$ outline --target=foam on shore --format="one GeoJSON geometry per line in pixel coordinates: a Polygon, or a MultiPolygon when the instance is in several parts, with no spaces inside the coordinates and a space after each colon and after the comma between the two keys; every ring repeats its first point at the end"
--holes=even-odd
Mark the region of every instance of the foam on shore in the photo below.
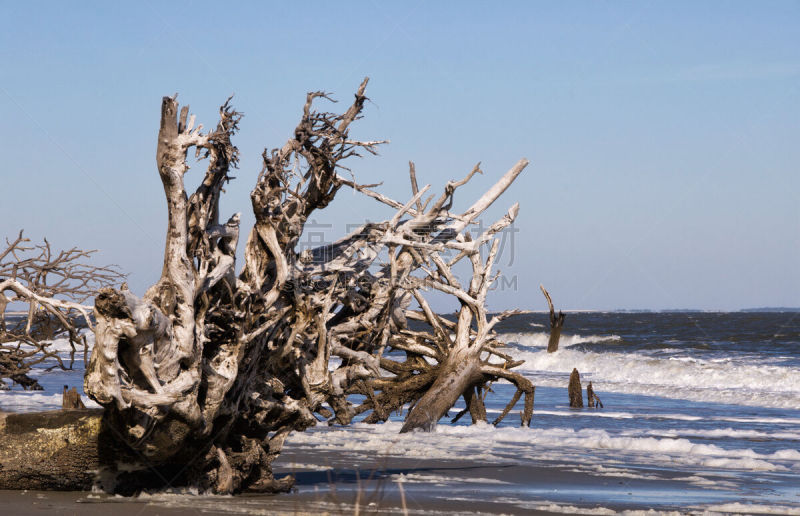
{"type": "Polygon", "coordinates": [[[495,428],[485,424],[469,426],[438,426],[435,432],[421,436],[415,433],[399,434],[400,422],[388,422],[380,425],[355,424],[352,429],[331,429],[292,434],[288,440],[294,446],[301,446],[317,450],[337,451],[345,450],[356,451],[368,456],[380,455],[444,459],[456,457],[467,460],[477,460],[497,462],[541,460],[572,462],[577,459],[587,463],[657,465],[672,464],[678,467],[706,468],[710,470],[751,471],[775,472],[780,471],[800,471],[800,452],[793,448],[780,449],[772,453],[758,453],[748,448],[731,449],[681,438],[623,435],[612,435],[601,429],[546,428],[533,430],[525,428],[495,428]]]}

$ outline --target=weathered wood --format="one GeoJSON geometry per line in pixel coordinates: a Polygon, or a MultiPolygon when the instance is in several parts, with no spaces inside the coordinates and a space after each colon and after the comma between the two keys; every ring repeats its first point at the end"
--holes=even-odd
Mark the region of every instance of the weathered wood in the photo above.
{"type": "Polygon", "coordinates": [[[531,386],[530,390],[525,392],[524,410],[521,414],[521,426],[526,427],[530,426],[534,405],[534,401],[535,387],[531,386]]]}
{"type": "Polygon", "coordinates": [[[480,377],[480,365],[477,356],[470,356],[463,350],[459,353],[452,353],[437,372],[437,378],[409,412],[401,429],[401,434],[416,429],[431,431],[437,423],[457,401],[459,397],[466,394],[469,409],[474,402],[474,384],[480,377]]]}
{"type": "Polygon", "coordinates": [[[68,386],[64,385],[63,389],[62,398],[62,409],[84,409],[86,408],[82,401],[80,396],[75,387],[68,390],[68,386]]]}
{"type": "Polygon", "coordinates": [[[496,426],[500,423],[513,408],[520,398],[523,391],[517,390],[512,398],[501,413],[495,420],[492,424],[496,426]]]}
{"type": "MultiPolygon", "coordinates": [[[[150,462],[137,451],[114,437],[115,428],[102,409],[79,409],[28,413],[0,413],[0,490],[82,490],[97,489],[110,493],[133,495],[145,490],[158,490],[168,485],[185,485],[195,479],[197,472],[192,465],[202,458],[181,453],[177,454],[174,461],[157,464],[150,462]]],[[[294,479],[290,476],[276,481],[285,490],[291,487],[294,479]]]]}
{"type": "Polygon", "coordinates": [[[87,359],[88,347],[85,334],[81,330],[88,325],[91,329],[90,307],[83,304],[100,288],[122,281],[123,276],[114,266],[96,267],[87,263],[94,252],[75,248],[55,252],[46,238],[41,245],[31,245],[21,230],[15,240],[6,239],[6,247],[0,251],[0,389],[6,386],[4,377],[28,390],[43,390],[36,379],[28,376],[32,367],[48,359],[63,369],[71,368],[79,351],[83,359],[87,359]],[[52,347],[53,339],[65,336],[72,348],[67,361],[52,347]],[[7,318],[6,307],[11,303],[27,307],[25,317],[7,318]]]}
{"type": "Polygon", "coordinates": [[[581,387],[580,376],[578,371],[575,367],[570,376],[568,389],[569,399],[569,406],[572,408],[582,408],[583,406],[582,385],[581,387]]]}
{"type": "Polygon", "coordinates": [[[592,382],[589,382],[586,389],[587,395],[587,404],[589,408],[594,408],[596,404],[597,408],[603,408],[603,405],[601,401],[594,391],[592,384],[592,382]]]}
{"type": "Polygon", "coordinates": [[[550,353],[557,351],[559,345],[560,337],[565,318],[565,314],[561,311],[556,315],[550,295],[543,285],[539,286],[546,299],[548,304],[550,317],[550,336],[549,336],[547,352],[550,353]]]}
{"type": "MultiPolygon", "coordinates": [[[[482,391],[481,386],[475,386],[474,391],[468,402],[468,406],[473,424],[480,422],[487,422],[487,415],[484,400],[484,393],[488,395],[488,390],[482,391]]],[[[488,389],[488,385],[483,388],[488,389]]]]}
{"type": "Polygon", "coordinates": [[[93,409],[78,410],[67,410],[22,414],[0,413],[0,489],[73,490],[86,490],[99,482],[100,460],[98,443],[103,410],[93,409]]]}
{"type": "Polygon", "coordinates": [[[163,486],[193,485],[218,493],[285,491],[292,479],[275,479],[271,467],[289,433],[313,426],[321,419],[344,425],[366,412],[365,422],[384,421],[393,412],[410,406],[402,431],[433,428],[460,397],[466,398],[473,421],[486,421],[483,397],[492,381],[505,380],[517,387],[509,412],[524,392],[523,426],[531,424],[534,388],[530,380],[511,370],[520,365],[497,338],[494,325],[519,311],[490,316],[485,303],[498,273],[493,268],[500,244],[496,235],[516,220],[518,205],[474,238],[467,230],[506,191],[529,163],[520,159],[463,212],[453,209],[455,191],[481,173],[478,164],[460,180],[449,181],[438,196],[422,199],[431,186],[419,186],[411,166],[412,197],[403,204],[343,176],[346,159],[374,149],[384,141],[354,141],[348,133],[365,105],[366,78],[359,86],[351,105],[341,115],[315,110],[315,102],[328,97],[324,92],[308,93],[299,124],[284,146],[262,153],[263,166],[250,196],[255,222],[246,239],[242,270],[234,270],[241,216],[221,219],[219,201],[231,169],[238,165],[238,151],[231,141],[241,117],[227,101],[220,109],[220,120],[215,130],[204,132],[175,97],[163,97],[155,163],[164,188],[168,222],[161,278],[140,297],[126,287],[101,289],[94,302],[95,344],[84,381],[84,391],[104,408],[102,445],[125,455],[125,464],[140,462],[148,467],[116,472],[116,492],[163,486]],[[365,224],[336,242],[300,252],[298,243],[313,212],[326,208],[345,185],[397,210],[389,220],[365,224]],[[433,288],[458,302],[457,321],[449,321],[434,312],[422,294],[433,288]],[[193,193],[187,192],[188,151],[209,159],[203,179],[193,193]],[[452,268],[467,259],[473,274],[462,285],[452,268]],[[355,407],[351,394],[363,394],[364,402],[355,407]],[[423,323],[411,330],[408,319],[423,323]],[[334,356],[340,364],[330,370],[334,356]]]}

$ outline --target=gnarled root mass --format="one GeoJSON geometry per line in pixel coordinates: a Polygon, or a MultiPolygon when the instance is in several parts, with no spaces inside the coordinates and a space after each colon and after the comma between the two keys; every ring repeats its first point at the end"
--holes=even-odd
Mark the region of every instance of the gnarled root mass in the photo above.
{"type": "Polygon", "coordinates": [[[96,299],[96,344],[85,379],[85,391],[106,409],[106,423],[117,440],[125,444],[140,463],[179,483],[192,482],[218,493],[286,490],[292,479],[275,479],[270,468],[290,430],[302,430],[323,420],[344,425],[361,413],[371,422],[386,420],[390,413],[412,404],[402,431],[431,428],[463,395],[474,420],[487,419],[483,401],[489,383],[502,378],[514,384],[518,390],[497,424],[525,394],[522,424],[529,424],[533,407],[533,385],[511,369],[521,363],[505,353],[492,328],[514,311],[488,317],[484,300],[496,276],[492,269],[499,246],[494,236],[514,221],[518,206],[473,239],[466,230],[511,184],[528,163],[522,159],[464,212],[452,212],[454,192],[479,172],[478,166],[463,180],[449,182],[440,197],[422,199],[430,186],[418,187],[412,165],[412,198],[403,204],[341,175],[344,159],[375,150],[381,141],[358,141],[349,136],[350,125],[362,115],[366,78],[343,115],[315,111],[314,101],[328,96],[322,92],[309,93],[295,135],[282,147],[263,154],[263,168],[250,195],[256,223],[247,236],[242,270],[235,272],[235,253],[240,231],[238,213],[222,222],[218,199],[239,154],[231,141],[241,116],[227,103],[220,108],[220,123],[206,134],[172,97],[163,98],[156,160],[166,195],[169,221],[162,278],[140,298],[126,289],[104,289],[96,299]],[[363,225],[336,242],[299,253],[296,248],[310,214],[327,206],[342,187],[353,189],[397,210],[390,220],[363,225]],[[422,294],[431,288],[453,296],[460,305],[456,321],[449,321],[434,313],[422,294]],[[189,196],[184,185],[188,150],[209,160],[201,185],[189,196]],[[451,270],[461,259],[470,262],[473,276],[463,285],[451,270]],[[363,395],[363,403],[351,403],[354,394],[363,395]],[[483,245],[490,249],[485,259],[479,254],[483,245]]]}

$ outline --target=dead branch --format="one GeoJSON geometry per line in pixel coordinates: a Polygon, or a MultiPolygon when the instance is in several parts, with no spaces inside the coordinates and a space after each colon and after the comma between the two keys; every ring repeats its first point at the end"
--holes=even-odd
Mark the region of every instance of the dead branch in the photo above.
{"type": "Polygon", "coordinates": [[[94,252],[76,248],[54,252],[46,238],[43,244],[31,245],[21,230],[14,240],[6,239],[6,248],[0,252],[0,385],[3,378],[7,378],[27,389],[41,390],[39,383],[28,375],[33,367],[46,361],[54,366],[64,369],[72,368],[76,352],[81,351],[86,361],[88,348],[83,328],[92,328],[91,307],[83,304],[101,288],[121,281],[124,277],[114,266],[98,267],[87,263],[94,252]],[[53,347],[53,339],[66,337],[71,347],[69,359],[66,363],[53,347]],[[15,315],[6,312],[9,305],[27,309],[15,315]]]}
{"type": "Polygon", "coordinates": [[[556,316],[554,308],[549,292],[540,284],[540,288],[546,299],[548,304],[550,316],[550,328],[551,328],[547,351],[548,353],[557,352],[561,333],[565,318],[565,314],[560,310],[556,316]]]}

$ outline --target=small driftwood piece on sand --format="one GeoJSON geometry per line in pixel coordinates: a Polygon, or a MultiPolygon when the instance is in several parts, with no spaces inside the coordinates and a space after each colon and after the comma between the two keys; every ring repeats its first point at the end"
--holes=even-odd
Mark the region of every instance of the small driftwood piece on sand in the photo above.
{"type": "Polygon", "coordinates": [[[556,315],[551,297],[546,289],[540,283],[540,288],[546,299],[548,304],[550,316],[550,336],[549,338],[547,352],[550,353],[557,351],[558,349],[561,332],[565,319],[565,315],[560,309],[557,315],[556,315]]]}
{"type": "Polygon", "coordinates": [[[586,389],[587,393],[587,403],[589,408],[594,408],[596,403],[597,408],[603,408],[603,405],[599,398],[594,391],[592,384],[592,382],[589,382],[586,389]]]}
{"type": "Polygon", "coordinates": [[[583,408],[582,388],[580,380],[580,376],[578,370],[574,368],[570,376],[568,389],[569,399],[569,404],[571,408],[583,408]]]}

